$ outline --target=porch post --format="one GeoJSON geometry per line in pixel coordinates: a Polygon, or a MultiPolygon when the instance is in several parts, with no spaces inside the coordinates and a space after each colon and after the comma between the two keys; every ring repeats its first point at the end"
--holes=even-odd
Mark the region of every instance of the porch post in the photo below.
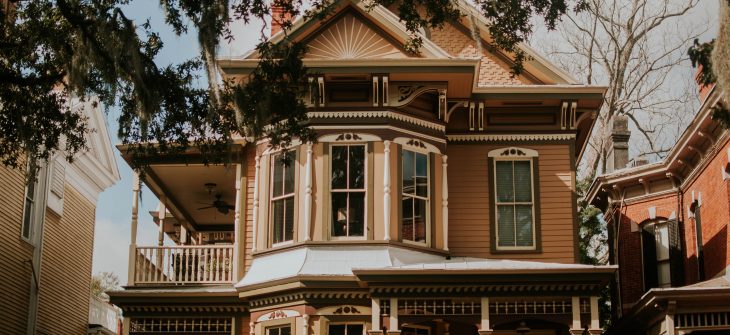
{"type": "MultiPolygon", "coordinates": [[[[164,223],[166,215],[166,198],[163,194],[160,199],[158,210],[158,221],[159,225],[158,230],[158,246],[161,247],[163,246],[164,238],[164,223]]],[[[163,249],[158,249],[156,252],[156,265],[157,267],[156,271],[161,271],[162,267],[163,259],[163,249]]]]}
{"type": "Polygon", "coordinates": [[[390,143],[392,142],[386,140],[384,143],[384,178],[383,182],[384,190],[384,215],[383,219],[384,227],[384,240],[390,240],[390,218],[391,214],[390,191],[390,143]]]}
{"type": "Polygon", "coordinates": [[[489,310],[489,297],[481,297],[481,304],[480,308],[481,314],[481,322],[479,332],[480,335],[491,335],[493,331],[491,330],[489,310]]]}
{"type": "Polygon", "coordinates": [[[666,335],[674,335],[678,332],[675,329],[675,325],[674,316],[676,312],[676,301],[669,301],[668,304],[665,319],[666,335]]]}
{"type": "Polygon", "coordinates": [[[573,296],[571,305],[572,311],[572,325],[570,330],[570,334],[579,335],[583,334],[583,331],[581,323],[580,312],[580,297],[576,296],[573,296]]]}
{"type": "Polygon", "coordinates": [[[188,230],[186,226],[186,222],[184,221],[182,221],[180,227],[180,244],[182,245],[186,245],[188,241],[188,230]]]}
{"type": "Polygon", "coordinates": [[[388,335],[395,334],[400,334],[398,318],[398,298],[390,298],[389,315],[389,320],[388,335]]]}
{"type": "Polygon", "coordinates": [[[310,239],[311,214],[312,198],[312,156],[313,152],[312,147],[313,146],[311,142],[306,143],[305,187],[304,216],[302,222],[304,226],[303,233],[304,231],[304,241],[309,241],[310,239]]]}
{"type": "Polygon", "coordinates": [[[590,296],[590,308],[591,322],[589,332],[592,334],[601,334],[602,332],[601,327],[600,329],[598,298],[597,296],[590,296]]]}
{"type": "Polygon", "coordinates": [[[243,271],[243,265],[245,238],[245,226],[242,219],[242,212],[245,212],[245,197],[242,185],[245,185],[246,177],[242,177],[242,164],[236,164],[236,175],[235,188],[236,196],[234,222],[234,235],[233,266],[233,276],[232,280],[236,282],[242,277],[243,271]]]}
{"type": "Polygon", "coordinates": [[[448,209],[448,191],[447,168],[447,155],[443,155],[442,158],[442,218],[443,236],[443,240],[444,250],[448,251],[448,222],[449,218],[448,209]]]}
{"type": "Polygon", "coordinates": [[[136,258],[136,241],[137,237],[138,213],[140,182],[139,175],[136,171],[133,172],[132,193],[132,205],[131,228],[131,232],[129,252],[128,273],[128,280],[127,285],[133,286],[135,282],[136,258]]]}
{"type": "Polygon", "coordinates": [[[371,318],[371,322],[372,326],[371,327],[373,331],[377,331],[381,330],[381,319],[380,300],[376,298],[371,298],[372,305],[371,318]]]}
{"type": "Polygon", "coordinates": [[[253,211],[252,218],[253,222],[252,227],[252,242],[251,251],[254,252],[256,251],[257,239],[258,214],[259,204],[259,190],[260,176],[259,178],[260,162],[261,156],[256,154],[255,161],[255,169],[253,201],[253,211]]]}

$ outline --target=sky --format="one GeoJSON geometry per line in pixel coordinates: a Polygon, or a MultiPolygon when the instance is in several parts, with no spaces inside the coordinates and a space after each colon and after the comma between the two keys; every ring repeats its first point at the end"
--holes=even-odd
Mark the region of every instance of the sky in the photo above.
{"type": "MultiPolygon", "coordinates": [[[[121,180],[101,194],[97,205],[93,265],[93,274],[105,271],[117,273],[123,286],[127,281],[128,259],[130,240],[132,189],[132,171],[119,155],[118,151],[114,149],[117,154],[116,160],[120,170],[121,180]]],[[[165,44],[157,60],[162,65],[180,62],[198,55],[197,38],[193,35],[176,36],[164,22],[164,15],[157,1],[137,0],[124,8],[125,14],[139,24],[149,19],[153,28],[159,32],[165,44]]],[[[242,22],[235,22],[231,28],[236,39],[232,43],[222,45],[219,51],[220,56],[239,56],[252,49],[259,37],[261,22],[247,25],[242,22]]],[[[157,209],[158,201],[153,194],[143,187],[142,197],[140,202],[137,241],[137,245],[157,245],[157,227],[148,213],[157,209]]],[[[716,21],[717,1],[703,0],[699,8],[687,18],[690,25],[716,21]]],[[[546,42],[555,41],[553,33],[547,33],[539,28],[537,33],[533,38],[532,44],[538,49],[547,50],[546,42]]],[[[107,123],[113,144],[120,143],[116,136],[118,111],[111,108],[107,115],[107,123]]],[[[676,76],[686,78],[694,72],[687,61],[686,68],[679,71],[676,76]]],[[[714,37],[717,27],[711,26],[702,38],[707,39],[714,37]]]]}

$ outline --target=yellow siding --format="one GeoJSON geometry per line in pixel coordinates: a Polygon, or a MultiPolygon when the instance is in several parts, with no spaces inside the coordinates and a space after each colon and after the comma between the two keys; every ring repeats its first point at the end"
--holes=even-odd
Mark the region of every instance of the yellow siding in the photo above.
{"type": "Polygon", "coordinates": [[[2,320],[2,332],[9,334],[25,334],[27,317],[30,285],[32,278],[31,268],[29,264],[24,262],[32,259],[32,247],[21,239],[21,224],[23,207],[24,185],[22,174],[16,170],[11,170],[4,168],[0,168],[0,225],[0,244],[2,248],[2,256],[0,256],[0,288],[3,293],[3,300],[0,304],[0,320],[2,320]]]}
{"type": "Polygon", "coordinates": [[[67,184],[64,193],[64,206],[63,217],[59,217],[51,211],[47,211],[44,227],[44,242],[41,264],[42,272],[40,280],[41,287],[39,301],[37,329],[39,333],[58,334],[83,334],[87,330],[92,260],[95,214],[95,206],[74,189],[67,184]]]}
{"type": "Polygon", "coordinates": [[[489,258],[505,258],[570,263],[574,262],[575,239],[573,227],[572,198],[573,173],[571,167],[569,145],[531,145],[523,147],[539,151],[539,158],[540,230],[542,245],[542,253],[492,254],[490,248],[490,207],[488,174],[491,170],[488,166],[487,152],[505,146],[485,145],[456,145],[450,144],[448,150],[449,216],[449,246],[453,255],[489,258]]]}

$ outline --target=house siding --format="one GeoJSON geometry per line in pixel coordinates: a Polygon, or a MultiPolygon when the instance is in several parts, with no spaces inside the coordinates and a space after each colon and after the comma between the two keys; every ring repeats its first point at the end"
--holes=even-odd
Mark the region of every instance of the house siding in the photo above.
{"type": "Polygon", "coordinates": [[[492,253],[490,242],[490,221],[489,174],[492,170],[488,165],[487,152],[510,145],[460,145],[450,144],[448,149],[449,219],[449,244],[452,255],[488,258],[533,260],[549,262],[570,263],[575,262],[575,245],[576,241],[573,228],[572,195],[574,188],[574,172],[570,158],[570,146],[566,144],[520,146],[538,151],[539,194],[540,206],[540,234],[542,247],[539,253],[492,253]]]}
{"type": "Polygon", "coordinates": [[[3,293],[3,301],[0,305],[0,320],[2,320],[2,331],[8,334],[21,334],[26,332],[27,323],[29,298],[32,273],[30,265],[26,262],[33,258],[33,248],[27,243],[21,239],[21,228],[23,209],[23,198],[25,189],[24,178],[20,171],[0,167],[0,182],[3,186],[0,190],[0,235],[0,242],[3,251],[0,257],[0,287],[3,293]]]}
{"type": "Polygon", "coordinates": [[[86,332],[88,321],[89,300],[91,279],[95,213],[95,206],[67,183],[64,192],[64,210],[62,218],[51,211],[47,211],[44,225],[43,248],[41,263],[40,291],[37,329],[39,333],[56,334],[82,334],[86,332]]]}

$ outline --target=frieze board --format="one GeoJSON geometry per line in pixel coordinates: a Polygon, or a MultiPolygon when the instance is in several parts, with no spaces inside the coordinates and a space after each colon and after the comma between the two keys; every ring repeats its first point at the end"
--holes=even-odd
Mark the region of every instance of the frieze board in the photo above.
{"type": "Polygon", "coordinates": [[[308,112],[308,117],[311,118],[388,118],[436,130],[444,133],[446,129],[445,125],[440,124],[424,120],[411,116],[389,111],[329,111],[327,112],[308,112]]]}
{"type": "Polygon", "coordinates": [[[448,140],[454,142],[461,142],[504,141],[556,141],[575,140],[575,134],[467,134],[463,135],[447,135],[448,140]]]}

